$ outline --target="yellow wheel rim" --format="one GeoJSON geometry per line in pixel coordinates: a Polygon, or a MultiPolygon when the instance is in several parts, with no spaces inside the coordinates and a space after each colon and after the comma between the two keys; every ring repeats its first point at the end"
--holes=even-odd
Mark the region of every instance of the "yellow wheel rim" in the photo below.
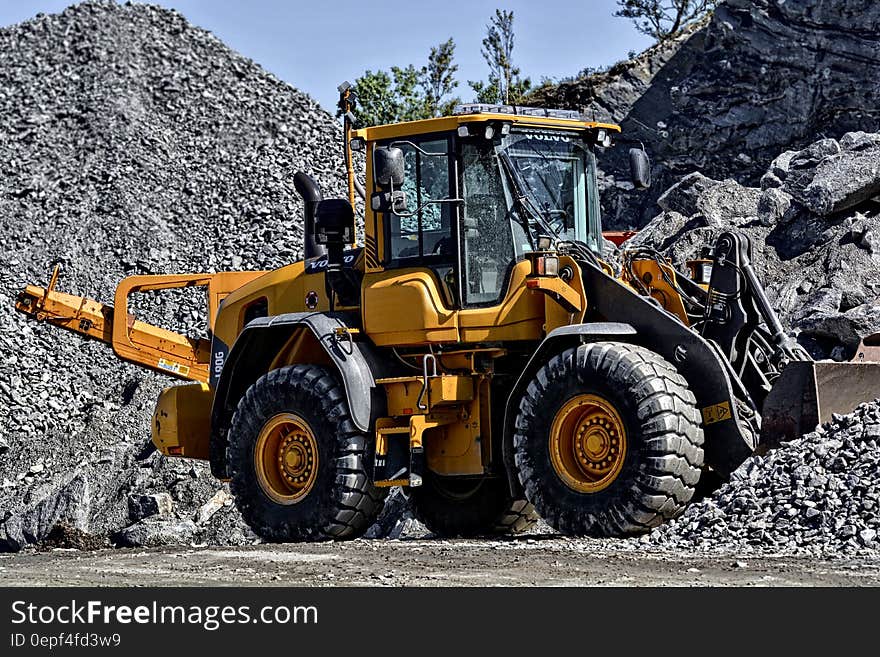
{"type": "Polygon", "coordinates": [[[564,404],[554,417],[550,433],[549,445],[552,464],[557,474],[567,486],[580,493],[594,493],[607,488],[619,475],[626,457],[627,441],[624,424],[614,406],[604,398],[593,394],[582,394],[574,397],[564,404]]]}
{"type": "Polygon", "coordinates": [[[299,416],[292,413],[280,413],[269,419],[262,428],[256,442],[254,458],[257,478],[262,489],[271,499],[280,504],[289,505],[296,504],[306,497],[313,487],[317,475],[318,465],[318,452],[317,443],[308,423],[299,416]]]}

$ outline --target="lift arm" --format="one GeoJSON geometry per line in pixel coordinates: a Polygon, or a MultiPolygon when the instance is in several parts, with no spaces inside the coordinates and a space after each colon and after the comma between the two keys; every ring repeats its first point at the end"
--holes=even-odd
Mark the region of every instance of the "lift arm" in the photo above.
{"type": "Polygon", "coordinates": [[[197,286],[207,288],[209,326],[213,324],[220,302],[229,293],[266,272],[226,272],[214,274],[155,275],[128,277],[121,282],[115,293],[115,307],[91,299],[55,291],[60,267],[55,266],[48,288],[28,285],[18,296],[15,306],[17,310],[39,321],[43,321],[109,344],[120,358],[162,373],[183,379],[207,383],[209,379],[210,340],[202,338],[193,338],[139,320],[128,311],[128,299],[131,293],[197,286]]]}

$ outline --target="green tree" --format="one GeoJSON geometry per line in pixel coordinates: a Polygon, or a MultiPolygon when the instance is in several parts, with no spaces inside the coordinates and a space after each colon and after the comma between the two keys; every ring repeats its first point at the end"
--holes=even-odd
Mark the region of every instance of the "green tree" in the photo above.
{"type": "Polygon", "coordinates": [[[449,98],[458,84],[455,75],[458,70],[458,65],[454,63],[455,42],[450,37],[447,41],[431,48],[427,65],[421,69],[421,83],[424,93],[426,109],[430,116],[443,116],[451,113],[454,105],[461,101],[457,98],[449,98]]]}
{"type": "Polygon", "coordinates": [[[357,98],[357,115],[360,125],[379,125],[403,121],[410,121],[449,114],[460,99],[449,97],[458,84],[454,77],[459,67],[454,62],[455,41],[451,38],[431,49],[427,65],[418,69],[411,65],[404,67],[392,66],[389,72],[379,70],[375,72],[368,70],[360,77],[355,80],[354,88],[357,98]]]}
{"type": "Polygon", "coordinates": [[[475,101],[481,103],[503,103],[502,95],[498,79],[490,74],[488,82],[480,81],[468,81],[468,82],[475,94],[475,101]]]}
{"type": "Polygon", "coordinates": [[[497,9],[486,28],[486,37],[483,39],[481,53],[489,68],[488,81],[469,81],[478,102],[503,103],[501,104],[519,103],[531,88],[531,79],[521,77],[521,69],[513,64],[513,54],[515,35],[513,26],[514,16],[512,11],[497,9]]]}
{"type": "Polygon", "coordinates": [[[621,8],[613,14],[619,17],[630,18],[634,23],[638,31],[651,37],[660,42],[664,41],[678,34],[680,30],[689,24],[701,18],[717,5],[718,0],[618,0],[617,4],[621,8]]]}
{"type": "Polygon", "coordinates": [[[426,98],[420,87],[422,77],[420,72],[412,64],[403,68],[392,67],[392,74],[394,81],[393,91],[396,108],[395,121],[412,121],[429,117],[426,98]]]}
{"type": "Polygon", "coordinates": [[[380,70],[375,72],[368,70],[363,75],[355,80],[354,89],[357,99],[357,105],[356,114],[358,118],[358,123],[362,125],[379,125],[390,122],[396,113],[392,91],[392,79],[388,73],[380,70]]]}
{"type": "Polygon", "coordinates": [[[360,77],[355,80],[354,87],[357,98],[357,107],[356,114],[361,125],[379,125],[401,121],[413,120],[424,117],[426,111],[424,98],[419,89],[420,75],[413,65],[403,68],[392,66],[390,73],[380,70],[375,72],[368,70],[360,77]]]}

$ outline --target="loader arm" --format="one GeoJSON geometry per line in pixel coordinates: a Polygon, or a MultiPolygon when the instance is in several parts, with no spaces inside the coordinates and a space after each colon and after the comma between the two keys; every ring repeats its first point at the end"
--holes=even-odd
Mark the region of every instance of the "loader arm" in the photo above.
{"type": "Polygon", "coordinates": [[[56,265],[48,287],[29,285],[19,294],[15,304],[17,310],[39,321],[44,321],[105,343],[122,359],[177,378],[205,383],[209,381],[210,339],[194,338],[139,320],[128,311],[130,294],[135,293],[197,286],[207,288],[208,306],[207,310],[209,326],[213,326],[213,321],[222,299],[232,291],[259,276],[265,272],[227,272],[215,274],[151,275],[127,277],[117,287],[113,306],[92,299],[55,291],[59,269],[56,265]]]}

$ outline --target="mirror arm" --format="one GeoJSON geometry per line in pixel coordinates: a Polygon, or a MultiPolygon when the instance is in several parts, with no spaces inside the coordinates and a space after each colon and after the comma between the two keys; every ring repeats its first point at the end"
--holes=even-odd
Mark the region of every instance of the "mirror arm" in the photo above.
{"type": "Polygon", "coordinates": [[[424,150],[416,144],[410,141],[404,140],[400,140],[389,143],[389,147],[400,147],[400,145],[406,145],[410,146],[423,155],[432,157],[449,156],[454,153],[448,152],[429,152],[424,150]]]}
{"type": "Polygon", "coordinates": [[[366,191],[363,184],[356,178],[354,180],[354,186],[355,190],[358,195],[362,200],[366,200],[366,191]]]}

